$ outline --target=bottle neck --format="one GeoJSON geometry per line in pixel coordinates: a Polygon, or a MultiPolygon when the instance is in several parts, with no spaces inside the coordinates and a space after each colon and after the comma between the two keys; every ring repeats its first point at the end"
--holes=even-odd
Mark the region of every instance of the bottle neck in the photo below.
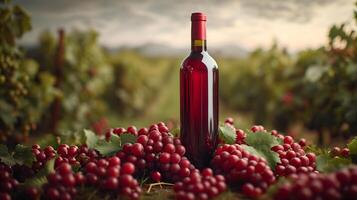
{"type": "Polygon", "coordinates": [[[198,52],[207,51],[207,45],[206,40],[192,40],[191,43],[191,51],[198,52]]]}
{"type": "Polygon", "coordinates": [[[192,20],[191,29],[191,50],[197,52],[207,51],[206,33],[206,21],[204,20],[192,20]]]}

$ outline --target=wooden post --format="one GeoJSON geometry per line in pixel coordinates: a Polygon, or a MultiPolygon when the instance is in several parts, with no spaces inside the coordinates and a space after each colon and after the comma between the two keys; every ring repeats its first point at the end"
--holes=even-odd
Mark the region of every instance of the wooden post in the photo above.
{"type": "MultiPolygon", "coordinates": [[[[65,41],[65,33],[63,29],[59,29],[58,32],[58,45],[55,53],[54,60],[54,74],[56,78],[55,87],[60,90],[62,85],[63,77],[64,60],[65,46],[64,39],[65,41]]],[[[57,134],[57,130],[59,122],[60,121],[62,116],[61,117],[62,102],[60,97],[56,97],[54,101],[51,106],[50,120],[49,125],[49,132],[57,134]]]]}

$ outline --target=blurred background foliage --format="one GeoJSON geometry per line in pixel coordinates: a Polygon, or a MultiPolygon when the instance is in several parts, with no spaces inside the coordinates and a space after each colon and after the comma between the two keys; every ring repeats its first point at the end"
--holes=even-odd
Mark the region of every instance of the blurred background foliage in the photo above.
{"type": "MultiPolygon", "coordinates": [[[[2,2],[0,10],[0,128],[1,140],[10,144],[29,139],[28,135],[39,137],[45,133],[57,134],[66,130],[77,130],[90,127],[100,134],[109,127],[134,125],[143,126],[156,121],[166,121],[171,126],[177,126],[179,117],[179,83],[178,76],[181,57],[145,55],[134,49],[109,50],[101,47],[98,42],[99,35],[93,30],[67,32],[61,29],[57,32],[44,31],[38,39],[38,45],[31,48],[21,48],[16,42],[23,34],[31,29],[31,21],[28,13],[18,6],[2,2]]],[[[314,49],[307,49],[291,55],[282,47],[275,43],[268,49],[256,49],[244,57],[216,57],[220,72],[220,110],[221,122],[226,115],[238,118],[238,123],[243,129],[254,123],[274,128],[292,135],[297,126],[304,134],[312,133],[322,145],[331,142],[331,138],[348,138],[357,134],[357,37],[355,32],[343,24],[339,24],[330,28],[327,45],[314,49]]],[[[357,23],[357,15],[353,18],[357,23]]]]}

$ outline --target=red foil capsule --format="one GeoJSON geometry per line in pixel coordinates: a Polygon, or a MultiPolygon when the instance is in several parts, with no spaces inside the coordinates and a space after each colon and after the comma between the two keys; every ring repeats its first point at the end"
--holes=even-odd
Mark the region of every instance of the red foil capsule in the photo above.
{"type": "Polygon", "coordinates": [[[191,39],[194,40],[206,40],[206,20],[207,18],[205,14],[197,12],[198,13],[192,13],[191,18],[192,25],[191,28],[191,39]]]}

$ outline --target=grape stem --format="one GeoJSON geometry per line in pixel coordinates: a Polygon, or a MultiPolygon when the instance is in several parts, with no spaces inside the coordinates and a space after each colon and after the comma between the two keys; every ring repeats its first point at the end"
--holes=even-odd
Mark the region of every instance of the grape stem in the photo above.
{"type": "Polygon", "coordinates": [[[173,186],[174,184],[162,182],[160,182],[156,183],[150,184],[149,189],[148,187],[147,193],[151,193],[150,192],[152,188],[152,187],[156,186],[160,186],[161,189],[162,187],[162,185],[173,186]]]}

